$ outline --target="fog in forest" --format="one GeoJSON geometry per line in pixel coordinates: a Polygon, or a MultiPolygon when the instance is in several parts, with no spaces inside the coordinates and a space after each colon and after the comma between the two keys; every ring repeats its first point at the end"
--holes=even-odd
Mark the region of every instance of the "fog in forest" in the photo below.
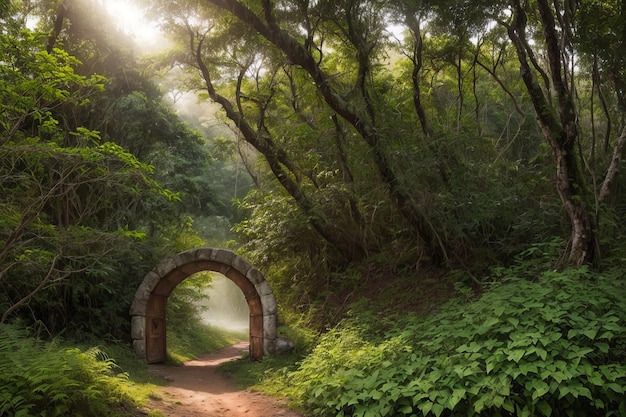
{"type": "Polygon", "coordinates": [[[247,331],[249,327],[249,310],[248,305],[242,292],[231,280],[220,274],[213,274],[212,285],[206,292],[207,297],[202,300],[203,311],[202,312],[202,321],[209,325],[227,330],[242,332],[247,331]]]}

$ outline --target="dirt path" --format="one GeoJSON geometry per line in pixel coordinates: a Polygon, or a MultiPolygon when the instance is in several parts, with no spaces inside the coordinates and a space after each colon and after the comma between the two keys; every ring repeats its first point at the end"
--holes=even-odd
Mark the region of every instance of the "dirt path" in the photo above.
{"type": "Polygon", "coordinates": [[[188,362],[183,366],[159,365],[150,365],[151,371],[169,380],[169,385],[161,389],[161,400],[151,400],[147,405],[147,409],[159,411],[168,417],[302,417],[289,409],[275,399],[249,390],[243,391],[237,388],[232,380],[222,374],[217,368],[222,363],[239,358],[248,348],[248,342],[242,342],[235,345],[204,356],[196,360],[188,362]]]}

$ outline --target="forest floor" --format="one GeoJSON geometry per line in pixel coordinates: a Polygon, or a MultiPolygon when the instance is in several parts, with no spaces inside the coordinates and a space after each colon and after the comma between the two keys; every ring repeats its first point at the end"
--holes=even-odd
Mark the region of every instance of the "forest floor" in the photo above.
{"type": "Polygon", "coordinates": [[[290,410],[277,399],[252,391],[238,389],[233,380],[219,371],[218,366],[222,363],[240,358],[248,347],[248,342],[241,342],[234,345],[209,354],[204,355],[196,360],[189,361],[182,366],[168,365],[150,365],[150,370],[168,381],[168,385],[160,389],[159,393],[149,400],[145,407],[146,411],[157,411],[168,417],[300,417],[302,416],[290,410]]]}

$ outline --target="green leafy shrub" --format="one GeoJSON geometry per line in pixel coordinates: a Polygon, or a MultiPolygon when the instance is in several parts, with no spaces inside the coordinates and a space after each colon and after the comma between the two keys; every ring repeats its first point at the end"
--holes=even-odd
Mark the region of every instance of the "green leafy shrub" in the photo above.
{"type": "Polygon", "coordinates": [[[113,362],[96,347],[84,351],[74,348],[62,348],[52,343],[40,342],[12,326],[4,324],[0,326],[0,415],[5,416],[102,416],[115,416],[118,411],[122,413],[126,405],[130,403],[121,392],[120,387],[125,379],[125,374],[115,374],[113,362]]]}
{"type": "Polygon", "coordinates": [[[289,378],[288,383],[296,387],[290,393],[316,416],[450,416],[454,415],[481,416],[626,416],[626,296],[625,284],[618,270],[597,275],[583,269],[544,273],[536,283],[509,276],[503,285],[495,285],[477,301],[465,305],[452,304],[432,318],[410,317],[379,341],[366,340],[357,319],[327,333],[313,352],[289,378]]]}

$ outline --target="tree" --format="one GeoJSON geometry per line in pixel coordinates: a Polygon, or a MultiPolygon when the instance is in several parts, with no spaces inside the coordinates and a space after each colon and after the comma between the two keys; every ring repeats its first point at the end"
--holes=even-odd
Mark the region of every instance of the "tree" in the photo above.
{"type": "Polygon", "coordinates": [[[587,263],[597,263],[599,259],[598,233],[595,207],[604,203],[615,180],[626,137],[626,129],[615,143],[612,160],[608,167],[600,190],[593,190],[590,185],[589,174],[585,173],[587,160],[581,150],[580,110],[575,105],[575,80],[578,75],[576,64],[577,55],[574,40],[574,20],[578,10],[575,4],[556,2],[552,4],[543,0],[537,0],[537,29],[543,32],[541,47],[545,48],[546,62],[542,64],[526,36],[534,23],[529,16],[528,5],[517,1],[512,3],[512,15],[508,21],[500,20],[507,30],[520,62],[520,72],[534,107],[536,116],[545,138],[552,150],[556,167],[556,188],[570,220],[571,231],[566,258],[566,264],[578,266],[587,263]]]}
{"type": "MultiPolygon", "coordinates": [[[[487,248],[499,257],[511,253],[493,242],[510,242],[517,248],[525,241],[534,241],[563,233],[557,207],[545,187],[556,164],[557,193],[570,224],[566,263],[574,265],[598,262],[598,217],[619,166],[604,156],[585,159],[595,148],[595,133],[589,142],[581,133],[588,127],[610,126],[620,115],[609,106],[620,101],[620,61],[605,48],[595,48],[595,74],[591,79],[577,63],[584,61],[593,39],[602,39],[604,31],[583,18],[594,7],[586,5],[571,10],[560,4],[542,4],[534,15],[527,4],[486,1],[467,3],[406,0],[401,2],[348,0],[339,2],[206,0],[173,5],[151,4],[175,34],[184,35],[186,48],[176,55],[177,62],[199,75],[209,98],[221,104],[235,129],[264,156],[278,184],[296,202],[310,227],[347,262],[368,256],[411,235],[411,247],[422,259],[449,266],[464,265],[473,249],[487,248]],[[610,73],[617,91],[614,100],[592,80],[610,73]],[[598,123],[598,112],[584,110],[586,96],[600,100],[606,120],[598,123]],[[401,25],[406,31],[394,40],[385,21],[401,25]],[[340,196],[325,194],[331,184],[348,192],[340,196]],[[380,227],[382,215],[395,219],[392,227],[380,227]],[[596,176],[604,168],[603,185],[593,189],[596,176]],[[528,215],[516,216],[516,204],[524,204],[528,215]],[[332,156],[319,150],[315,143],[336,151],[332,156]],[[522,65],[522,80],[515,76],[514,67],[522,65]],[[320,177],[325,172],[342,173],[336,176],[320,177]],[[332,207],[347,207],[342,215],[332,207]],[[551,151],[554,165],[546,163],[551,151]]],[[[618,7],[609,7],[606,15],[615,22],[618,7]]],[[[613,160],[618,161],[623,142],[618,139],[613,160]]]]}
{"type": "Polygon", "coordinates": [[[284,109],[294,115],[293,124],[299,123],[302,127],[288,134],[300,136],[291,140],[309,147],[320,131],[328,131],[336,140],[328,146],[336,149],[336,154],[329,163],[339,167],[344,174],[353,171],[346,162],[346,139],[356,134],[363,139],[366,166],[372,167],[389,194],[387,198],[393,203],[420,242],[420,249],[426,257],[442,261],[445,257],[445,250],[433,227],[402,182],[385,147],[382,132],[389,127],[377,126],[382,103],[375,103],[371,93],[376,88],[372,81],[382,51],[380,37],[385,27],[379,23],[386,13],[385,2],[352,2],[338,4],[322,2],[314,6],[304,2],[275,10],[268,2],[260,16],[240,3],[215,4],[226,9],[233,6],[243,26],[228,19],[227,14],[217,18],[216,11],[186,3],[174,7],[185,12],[178,16],[170,4],[153,6],[174,26],[176,22],[188,39],[184,43],[191,48],[186,56],[194,60],[178,59],[199,70],[210,98],[221,104],[227,116],[242,134],[265,158],[276,179],[300,207],[314,230],[348,262],[360,259],[375,248],[369,247],[374,241],[362,235],[371,226],[365,224],[359,195],[350,195],[350,186],[335,204],[349,208],[341,221],[334,212],[332,218],[314,194],[321,191],[318,179],[305,168],[299,158],[294,159],[293,146],[286,147],[282,140],[284,125],[277,110],[284,109]],[[280,29],[278,19],[286,27],[296,27],[298,21],[304,21],[309,32],[303,45],[297,38],[280,29]],[[226,96],[225,79],[218,73],[232,74],[237,81],[230,84],[230,93],[226,96]],[[320,126],[321,114],[335,122],[327,128],[320,126]],[[326,73],[325,65],[336,66],[339,76],[326,73]],[[340,52],[325,55],[325,43],[340,52]],[[203,22],[199,28],[188,22],[203,22]],[[317,86],[313,91],[309,86],[311,81],[317,86]],[[352,57],[356,51],[356,60],[342,58],[352,57]]]}
{"type": "MultiPolygon", "coordinates": [[[[145,234],[141,229],[152,205],[165,205],[164,201],[176,201],[176,196],[159,185],[153,178],[153,168],[139,160],[115,143],[103,141],[97,131],[67,122],[76,110],[88,105],[103,92],[105,79],[100,75],[85,76],[75,73],[80,61],[54,46],[48,53],[44,35],[23,28],[9,16],[1,22],[0,82],[2,93],[0,103],[2,128],[0,135],[0,279],[3,289],[0,295],[0,321],[4,323],[10,317],[21,316],[43,321],[51,332],[60,331],[81,305],[102,306],[107,301],[118,277],[114,270],[120,270],[134,251],[140,255],[145,234]]],[[[88,321],[103,310],[91,310],[76,319],[88,321]]],[[[114,307],[116,312],[128,309],[120,303],[114,307]]],[[[142,263],[135,261],[134,265],[139,268],[142,263]]]]}

